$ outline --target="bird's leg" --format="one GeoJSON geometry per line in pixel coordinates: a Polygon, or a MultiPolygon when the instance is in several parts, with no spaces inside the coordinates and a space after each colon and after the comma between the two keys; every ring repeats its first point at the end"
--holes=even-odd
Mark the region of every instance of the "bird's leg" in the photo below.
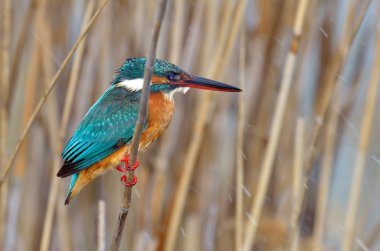
{"type": "Polygon", "coordinates": [[[116,169],[124,174],[121,178],[121,183],[127,187],[130,187],[134,186],[137,182],[137,178],[135,175],[132,181],[130,182],[127,181],[127,176],[128,172],[133,171],[135,171],[139,165],[139,161],[137,159],[135,164],[131,166],[129,166],[129,156],[127,155],[121,159],[121,162],[124,162],[124,168],[123,165],[118,165],[116,168],[116,169]]]}
{"type": "Polygon", "coordinates": [[[130,171],[135,171],[139,165],[139,161],[137,159],[136,162],[133,166],[130,167],[129,164],[129,156],[127,155],[123,157],[120,161],[125,163],[124,164],[125,168],[124,168],[120,165],[116,167],[117,170],[125,174],[129,173],[127,172],[130,171]]]}

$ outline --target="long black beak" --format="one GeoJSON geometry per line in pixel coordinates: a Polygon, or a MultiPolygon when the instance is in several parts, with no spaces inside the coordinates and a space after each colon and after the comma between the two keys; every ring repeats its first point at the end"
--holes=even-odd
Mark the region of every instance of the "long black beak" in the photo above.
{"type": "Polygon", "coordinates": [[[239,92],[242,90],[233,86],[212,80],[200,77],[194,75],[190,75],[190,78],[182,81],[178,83],[180,86],[201,89],[211,90],[215,91],[232,92],[239,92]]]}

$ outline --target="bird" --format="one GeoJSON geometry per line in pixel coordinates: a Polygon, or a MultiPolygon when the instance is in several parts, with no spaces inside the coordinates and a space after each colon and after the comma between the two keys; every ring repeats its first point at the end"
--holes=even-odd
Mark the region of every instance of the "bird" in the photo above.
{"type": "MultiPolygon", "coordinates": [[[[96,101],[85,115],[62,152],[63,163],[56,176],[63,178],[71,176],[71,180],[65,201],[65,205],[87,185],[97,177],[115,168],[124,174],[121,180],[125,186],[130,187],[136,184],[138,178],[134,177],[133,181],[128,183],[125,176],[126,172],[137,168],[138,162],[132,167],[128,167],[129,147],[131,143],[140,107],[139,101],[141,97],[146,59],[142,57],[127,58],[124,63],[117,71],[109,87],[100,98],[96,101]],[[120,167],[123,161],[127,168],[120,167]]],[[[138,157],[146,150],[152,142],[158,138],[169,125],[174,111],[174,103],[173,94],[180,92],[185,93],[191,88],[229,92],[240,92],[240,88],[191,74],[173,64],[161,59],[155,59],[152,71],[148,104],[148,112],[138,150],[138,157]]]]}

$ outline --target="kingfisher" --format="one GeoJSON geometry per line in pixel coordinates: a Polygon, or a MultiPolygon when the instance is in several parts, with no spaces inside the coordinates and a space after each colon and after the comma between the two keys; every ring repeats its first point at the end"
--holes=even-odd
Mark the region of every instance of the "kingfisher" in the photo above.
{"type": "MultiPolygon", "coordinates": [[[[132,167],[128,166],[129,147],[132,139],[139,111],[139,105],[142,89],[146,59],[142,57],[127,58],[123,65],[116,71],[116,75],[105,92],[88,111],[78,126],[75,132],[65,147],[62,154],[63,165],[56,175],[62,178],[72,176],[67,196],[65,201],[65,205],[69,204],[71,198],[78,194],[82,189],[97,177],[115,168],[124,174],[120,180],[125,186],[130,187],[136,184],[138,178],[134,177],[133,182],[127,182],[126,175],[127,171],[133,171],[138,167],[138,162],[132,167]],[[124,167],[120,164],[124,163],[124,167]]],[[[178,92],[186,93],[191,88],[230,92],[240,92],[240,88],[190,74],[179,67],[164,60],[156,59],[152,71],[149,100],[148,101],[148,113],[138,150],[139,156],[148,148],[150,144],[158,138],[168,126],[172,118],[174,110],[174,104],[173,95],[178,92]]]]}

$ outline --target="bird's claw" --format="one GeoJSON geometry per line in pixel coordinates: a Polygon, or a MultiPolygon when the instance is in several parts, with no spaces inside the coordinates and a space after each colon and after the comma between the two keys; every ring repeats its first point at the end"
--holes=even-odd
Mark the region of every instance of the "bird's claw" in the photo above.
{"type": "Polygon", "coordinates": [[[132,181],[131,182],[127,182],[127,176],[128,172],[133,171],[135,171],[139,165],[139,161],[137,159],[134,165],[130,166],[129,165],[129,156],[125,156],[122,160],[121,158],[121,162],[124,162],[125,169],[122,165],[117,166],[116,169],[124,174],[121,178],[121,183],[127,187],[131,187],[135,185],[137,182],[137,178],[138,177],[134,176],[132,181]]]}
{"type": "Polygon", "coordinates": [[[125,168],[120,165],[116,167],[117,170],[125,174],[126,174],[130,171],[135,171],[139,165],[139,161],[137,159],[134,165],[130,166],[129,165],[129,158],[130,157],[126,156],[120,160],[122,161],[120,162],[124,162],[124,164],[125,168]]]}
{"type": "Polygon", "coordinates": [[[121,182],[124,186],[129,187],[130,187],[134,186],[137,182],[137,178],[138,177],[134,176],[132,181],[130,182],[127,181],[127,179],[126,175],[123,175],[121,178],[121,182]]]}

